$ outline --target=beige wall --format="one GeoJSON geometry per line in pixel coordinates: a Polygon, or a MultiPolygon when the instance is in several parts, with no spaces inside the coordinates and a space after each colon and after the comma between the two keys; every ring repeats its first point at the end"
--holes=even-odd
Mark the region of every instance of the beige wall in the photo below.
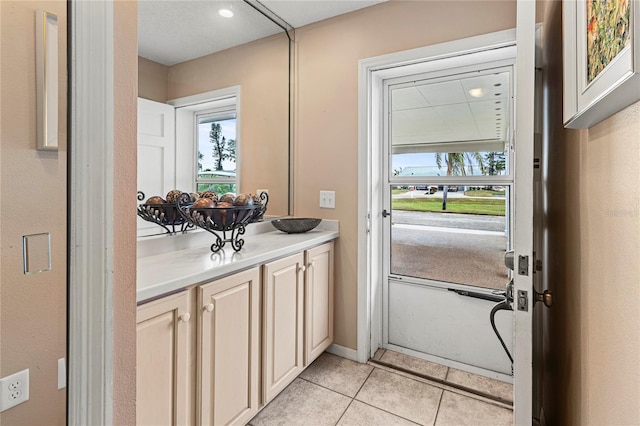
{"type": "Polygon", "coordinates": [[[549,238],[546,264],[549,288],[554,292],[555,306],[546,311],[544,346],[545,363],[544,398],[545,413],[549,424],[568,425],[640,425],[640,303],[640,205],[638,164],[640,160],[640,103],[631,106],[587,130],[567,130],[562,127],[562,92],[561,3],[550,1],[547,5],[544,26],[544,64],[547,131],[544,138],[546,155],[545,184],[549,198],[546,219],[546,227],[549,238]]]}
{"type": "Polygon", "coordinates": [[[341,235],[336,248],[335,339],[337,344],[355,349],[357,345],[357,213],[358,189],[357,185],[358,143],[358,60],[380,55],[492,32],[515,27],[515,1],[393,1],[296,29],[297,80],[296,141],[295,151],[294,202],[295,215],[339,219],[341,235]],[[319,190],[336,190],[336,210],[319,209],[318,204],[319,190]]]}
{"type": "Polygon", "coordinates": [[[258,189],[269,189],[270,200],[267,215],[287,215],[288,197],[288,120],[289,90],[288,77],[288,40],[285,34],[280,34],[170,67],[168,77],[168,98],[173,99],[237,85],[241,85],[241,136],[240,140],[241,170],[241,192],[254,192],[258,189]]]}
{"type": "Polygon", "coordinates": [[[1,179],[0,184],[0,291],[1,295],[0,316],[0,376],[5,376],[27,368],[30,372],[30,400],[0,414],[0,423],[8,425],[65,425],[66,390],[57,390],[57,359],[66,357],[66,193],[67,137],[66,114],[67,107],[66,88],[66,3],[62,1],[1,1],[0,6],[1,23],[0,28],[1,52],[0,56],[1,86],[0,114],[2,125],[0,132],[1,179]],[[58,152],[36,151],[35,44],[35,12],[38,8],[58,15],[60,60],[59,73],[59,140],[60,148],[58,152]],[[52,271],[33,275],[24,275],[22,261],[22,235],[45,232],[51,233],[52,271]]]}
{"type": "Polygon", "coordinates": [[[138,96],[147,99],[162,103],[166,103],[168,99],[167,95],[168,87],[168,67],[142,57],[138,57],[138,96]]]}
{"type": "Polygon", "coordinates": [[[114,425],[135,425],[136,368],[136,216],[131,214],[122,215],[117,212],[132,212],[136,209],[137,155],[137,93],[138,89],[137,32],[137,3],[132,1],[116,1],[114,12],[115,27],[114,51],[114,188],[113,211],[116,217],[115,221],[113,269],[113,304],[114,374],[113,381],[114,425]]]}

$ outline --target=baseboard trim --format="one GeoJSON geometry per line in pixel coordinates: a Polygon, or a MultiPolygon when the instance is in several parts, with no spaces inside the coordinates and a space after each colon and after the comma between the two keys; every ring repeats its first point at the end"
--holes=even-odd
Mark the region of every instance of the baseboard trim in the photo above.
{"type": "Polygon", "coordinates": [[[326,351],[335,355],[348,359],[358,362],[358,354],[357,350],[335,344],[332,344],[326,351]]]}

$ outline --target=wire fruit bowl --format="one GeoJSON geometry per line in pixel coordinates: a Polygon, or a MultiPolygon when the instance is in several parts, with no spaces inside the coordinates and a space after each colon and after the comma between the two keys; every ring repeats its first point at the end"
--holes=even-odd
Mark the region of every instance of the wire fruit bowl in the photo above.
{"type": "MultiPolygon", "coordinates": [[[[143,203],[138,205],[137,210],[137,215],[146,221],[154,223],[162,227],[167,233],[172,234],[179,232],[185,232],[194,226],[186,221],[179,213],[177,206],[180,203],[191,203],[190,197],[186,198],[183,193],[177,203],[161,203],[149,204],[143,203]]],[[[137,199],[141,201],[145,199],[145,194],[139,190],[137,194],[137,199]]]]}
{"type": "Polygon", "coordinates": [[[228,241],[236,252],[241,250],[245,242],[241,237],[246,231],[246,225],[255,222],[262,220],[267,208],[268,200],[268,196],[266,192],[262,192],[258,198],[259,203],[254,200],[254,204],[245,206],[213,207],[207,207],[195,208],[191,205],[178,205],[178,212],[186,222],[192,225],[203,229],[215,236],[215,242],[210,246],[211,251],[215,253],[221,250],[228,241]]]}

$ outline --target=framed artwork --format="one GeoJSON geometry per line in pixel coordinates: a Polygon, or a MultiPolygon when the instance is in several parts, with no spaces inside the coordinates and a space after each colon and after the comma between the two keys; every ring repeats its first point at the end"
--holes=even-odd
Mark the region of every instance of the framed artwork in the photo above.
{"type": "Polygon", "coordinates": [[[564,126],[571,128],[589,128],[640,99],[640,0],[563,0],[563,20],[564,126]]]}

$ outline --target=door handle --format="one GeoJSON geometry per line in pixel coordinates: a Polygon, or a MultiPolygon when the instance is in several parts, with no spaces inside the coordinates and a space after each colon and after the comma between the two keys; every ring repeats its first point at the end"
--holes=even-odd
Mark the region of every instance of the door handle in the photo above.
{"type": "Polygon", "coordinates": [[[538,302],[543,302],[543,304],[547,307],[552,307],[553,305],[553,296],[552,292],[548,290],[544,290],[543,294],[538,292],[534,290],[535,292],[535,301],[538,302]]]}
{"type": "Polygon", "coordinates": [[[386,209],[382,211],[382,217],[385,218],[389,216],[390,218],[391,214],[389,211],[388,213],[386,209]]]}

